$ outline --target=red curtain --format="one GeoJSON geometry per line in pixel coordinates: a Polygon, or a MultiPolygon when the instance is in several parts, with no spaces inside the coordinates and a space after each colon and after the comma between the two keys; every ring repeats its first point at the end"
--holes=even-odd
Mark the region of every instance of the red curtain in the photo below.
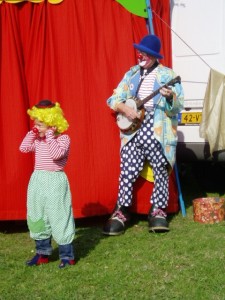
{"type": "MultiPolygon", "coordinates": [[[[100,0],[96,1],[86,0],[65,0],[57,6],[46,2],[35,4],[28,2],[13,4],[3,2],[0,6],[0,41],[1,45],[0,62],[0,112],[1,132],[0,203],[0,220],[17,220],[26,218],[26,192],[29,179],[33,169],[33,156],[29,154],[23,154],[19,152],[19,146],[24,136],[31,126],[26,110],[42,99],[49,99],[60,102],[70,125],[68,133],[72,140],[70,156],[66,170],[70,182],[73,198],[73,204],[75,217],[80,217],[105,214],[110,213],[117,195],[119,168],[119,133],[114,121],[114,116],[106,105],[106,100],[111,94],[126,70],[135,63],[135,53],[132,43],[137,42],[148,32],[144,19],[131,14],[115,1],[111,0],[100,0]]],[[[162,2],[159,13],[166,9],[169,18],[169,1],[165,1],[153,1],[154,9],[159,10],[157,2],[162,2]]],[[[165,52],[165,45],[171,43],[167,41],[163,43],[165,62],[170,56],[170,52],[165,52]]],[[[157,32],[165,39],[160,30],[161,26],[159,20],[155,19],[157,32]]]]}
{"type": "Polygon", "coordinates": [[[162,1],[155,0],[151,0],[151,5],[153,20],[154,33],[161,37],[162,45],[162,51],[161,51],[164,56],[164,60],[162,60],[162,64],[163,62],[167,67],[171,67],[172,65],[172,54],[171,56],[172,48],[171,40],[170,19],[170,1],[166,0],[160,0],[162,1]]]}

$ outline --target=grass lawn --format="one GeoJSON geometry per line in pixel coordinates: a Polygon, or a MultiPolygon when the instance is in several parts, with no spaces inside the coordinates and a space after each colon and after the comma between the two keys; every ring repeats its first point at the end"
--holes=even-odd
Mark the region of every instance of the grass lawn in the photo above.
{"type": "Polygon", "coordinates": [[[36,267],[26,267],[24,262],[35,254],[34,243],[30,238],[25,222],[0,222],[0,300],[39,299],[43,300],[92,299],[135,299],[154,299],[221,300],[225,299],[225,222],[211,225],[193,222],[192,200],[199,197],[212,196],[225,196],[225,169],[223,165],[197,164],[179,166],[181,185],[188,215],[184,218],[180,213],[169,216],[171,232],[156,235],[148,232],[146,216],[134,215],[132,223],[126,231],[124,235],[116,237],[106,237],[102,235],[101,230],[106,217],[82,220],[77,220],[76,224],[77,228],[74,244],[76,250],[77,264],[62,270],[58,269],[58,252],[57,245],[53,243],[54,251],[49,264],[36,267]]]}

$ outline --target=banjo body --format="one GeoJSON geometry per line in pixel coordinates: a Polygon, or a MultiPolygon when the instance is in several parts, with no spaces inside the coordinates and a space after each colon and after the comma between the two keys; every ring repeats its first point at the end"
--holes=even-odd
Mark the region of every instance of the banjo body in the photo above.
{"type": "Polygon", "coordinates": [[[136,119],[132,121],[130,120],[125,116],[121,113],[118,113],[116,119],[117,124],[119,128],[122,132],[126,134],[130,134],[139,129],[143,120],[145,112],[144,108],[143,108],[140,110],[138,110],[137,105],[138,98],[133,97],[128,99],[123,103],[137,112],[138,112],[140,116],[140,119],[136,119]]]}

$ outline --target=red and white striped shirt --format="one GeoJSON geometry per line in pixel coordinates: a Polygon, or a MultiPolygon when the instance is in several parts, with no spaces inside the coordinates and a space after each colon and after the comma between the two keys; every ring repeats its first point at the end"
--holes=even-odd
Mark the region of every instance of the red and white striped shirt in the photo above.
{"type": "MultiPolygon", "coordinates": [[[[146,74],[146,77],[144,72],[143,76],[145,76],[138,93],[138,98],[142,100],[151,94],[153,91],[154,84],[156,76],[157,70],[159,68],[155,68],[154,70],[147,75],[146,74]]],[[[148,111],[152,110],[154,105],[153,103],[153,99],[151,99],[144,105],[146,110],[148,111]]],[[[147,70],[144,71],[147,72],[147,70]]]]}
{"type": "Polygon", "coordinates": [[[53,130],[48,130],[46,133],[46,138],[44,139],[37,137],[33,131],[28,132],[20,146],[20,151],[24,153],[35,152],[35,163],[34,170],[58,171],[62,171],[67,163],[70,146],[70,139],[68,135],[63,135],[55,136],[53,130]]]}

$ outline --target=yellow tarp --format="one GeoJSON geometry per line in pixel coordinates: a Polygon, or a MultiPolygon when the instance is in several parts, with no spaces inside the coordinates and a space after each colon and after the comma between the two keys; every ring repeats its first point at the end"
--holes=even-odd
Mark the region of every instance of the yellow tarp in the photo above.
{"type": "Polygon", "coordinates": [[[141,176],[146,179],[146,180],[150,182],[154,182],[154,177],[152,169],[150,165],[146,162],[143,169],[140,174],[140,176],[141,176]]]}

